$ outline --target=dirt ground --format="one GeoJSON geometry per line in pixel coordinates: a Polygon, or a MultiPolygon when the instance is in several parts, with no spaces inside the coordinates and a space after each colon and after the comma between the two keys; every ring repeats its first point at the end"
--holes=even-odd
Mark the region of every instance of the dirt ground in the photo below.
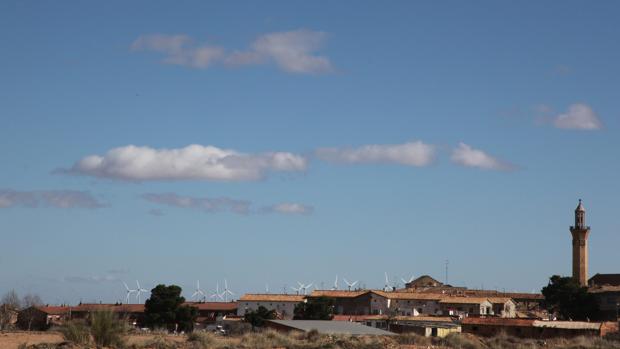
{"type": "MultiPolygon", "coordinates": [[[[48,343],[58,343],[63,342],[63,338],[61,334],[57,332],[0,332],[0,349],[17,349],[20,344],[25,343],[29,345],[33,344],[48,343]]],[[[130,335],[128,338],[128,344],[142,344],[154,337],[154,335],[130,335]]],[[[167,336],[167,339],[175,341],[185,341],[185,336],[167,336]]]]}

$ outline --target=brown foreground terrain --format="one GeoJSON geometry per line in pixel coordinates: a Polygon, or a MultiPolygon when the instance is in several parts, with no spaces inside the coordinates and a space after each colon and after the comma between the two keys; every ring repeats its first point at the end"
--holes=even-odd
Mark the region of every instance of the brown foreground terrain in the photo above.
{"type": "MultiPolygon", "coordinates": [[[[358,337],[321,335],[317,333],[295,334],[288,335],[270,331],[258,333],[250,333],[238,336],[223,337],[205,333],[197,333],[190,335],[140,334],[127,334],[124,348],[131,349],[265,349],[279,348],[300,349],[373,349],[377,348],[406,349],[533,349],[620,349],[620,338],[606,339],[594,337],[580,337],[569,339],[539,340],[520,339],[504,336],[489,338],[480,338],[465,334],[454,334],[444,338],[431,338],[414,335],[400,335],[392,337],[358,337]]],[[[47,331],[49,332],[0,332],[0,349],[77,349],[96,348],[95,344],[74,344],[65,340],[60,332],[47,331]]]]}

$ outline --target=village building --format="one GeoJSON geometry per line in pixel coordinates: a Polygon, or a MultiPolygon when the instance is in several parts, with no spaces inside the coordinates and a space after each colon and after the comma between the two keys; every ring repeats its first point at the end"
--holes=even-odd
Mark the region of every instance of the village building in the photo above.
{"type": "Polygon", "coordinates": [[[466,317],[472,315],[480,316],[481,315],[493,315],[493,305],[487,298],[477,297],[446,297],[439,301],[441,311],[443,315],[450,316],[466,317]]]}
{"type": "Polygon", "coordinates": [[[237,314],[237,302],[189,302],[184,304],[197,308],[198,312],[198,317],[196,320],[198,327],[204,327],[221,322],[228,316],[235,315],[237,314]]]}
{"type": "Polygon", "coordinates": [[[243,316],[250,311],[256,311],[261,306],[265,307],[266,309],[275,311],[279,319],[293,319],[295,306],[300,303],[305,301],[305,295],[279,294],[244,294],[238,301],[237,316],[243,316]]]}
{"type": "Polygon", "coordinates": [[[510,298],[506,297],[489,297],[487,298],[492,305],[492,313],[497,316],[507,318],[516,318],[516,305],[514,301],[510,298]]]}
{"type": "Polygon", "coordinates": [[[66,320],[70,319],[71,313],[71,307],[67,306],[32,306],[20,311],[17,316],[16,323],[19,329],[26,330],[40,330],[38,331],[46,330],[53,326],[61,326],[66,320]]]}
{"type": "Polygon", "coordinates": [[[451,333],[457,333],[461,332],[461,326],[452,317],[424,316],[417,316],[413,317],[405,316],[398,316],[390,320],[389,326],[389,330],[396,333],[413,333],[427,337],[444,337],[451,333]]]}

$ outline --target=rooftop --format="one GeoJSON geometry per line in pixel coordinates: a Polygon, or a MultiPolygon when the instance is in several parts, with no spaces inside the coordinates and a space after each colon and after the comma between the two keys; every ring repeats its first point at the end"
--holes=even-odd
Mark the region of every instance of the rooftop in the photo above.
{"type": "Polygon", "coordinates": [[[254,302],[303,302],[307,296],[302,295],[284,294],[245,294],[238,300],[241,302],[253,301],[254,302]]]}
{"type": "Polygon", "coordinates": [[[359,323],[346,321],[313,320],[268,320],[267,322],[306,332],[313,330],[317,330],[320,334],[336,334],[359,335],[379,335],[390,336],[395,334],[393,333],[376,328],[363,325],[359,323]]]}

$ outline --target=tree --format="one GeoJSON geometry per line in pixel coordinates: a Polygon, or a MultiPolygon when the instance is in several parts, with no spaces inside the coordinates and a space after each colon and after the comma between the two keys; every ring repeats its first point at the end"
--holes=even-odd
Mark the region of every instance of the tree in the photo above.
{"type": "Polygon", "coordinates": [[[0,330],[5,330],[12,326],[15,319],[17,313],[21,307],[21,303],[18,295],[15,290],[11,290],[4,295],[0,301],[0,330]]]}
{"type": "Polygon", "coordinates": [[[181,296],[182,289],[179,286],[173,285],[168,286],[161,284],[151,290],[151,297],[145,301],[145,324],[151,328],[166,328],[171,331],[184,330],[189,330],[193,329],[193,324],[197,316],[197,310],[189,310],[181,304],[185,303],[185,298],[181,296]]]}
{"type": "Polygon", "coordinates": [[[333,299],[326,297],[319,297],[317,298],[311,298],[304,302],[299,303],[295,306],[294,313],[294,319],[299,320],[332,320],[334,311],[334,306],[333,299]]]}
{"type": "Polygon", "coordinates": [[[32,306],[39,306],[43,305],[43,302],[39,295],[35,294],[30,294],[30,293],[23,296],[21,304],[22,308],[28,308],[32,306]]]}
{"type": "Polygon", "coordinates": [[[253,331],[257,327],[263,327],[265,320],[270,320],[276,318],[276,310],[269,310],[263,306],[258,306],[257,310],[247,311],[245,313],[244,320],[252,325],[253,331]]]}
{"type": "Polygon", "coordinates": [[[588,320],[596,317],[598,312],[598,304],[594,296],[588,292],[587,287],[583,287],[575,280],[571,277],[564,277],[557,275],[553,275],[550,279],[549,284],[542,289],[542,293],[545,298],[544,305],[548,311],[559,314],[561,318],[565,319],[580,320],[588,320]]]}

